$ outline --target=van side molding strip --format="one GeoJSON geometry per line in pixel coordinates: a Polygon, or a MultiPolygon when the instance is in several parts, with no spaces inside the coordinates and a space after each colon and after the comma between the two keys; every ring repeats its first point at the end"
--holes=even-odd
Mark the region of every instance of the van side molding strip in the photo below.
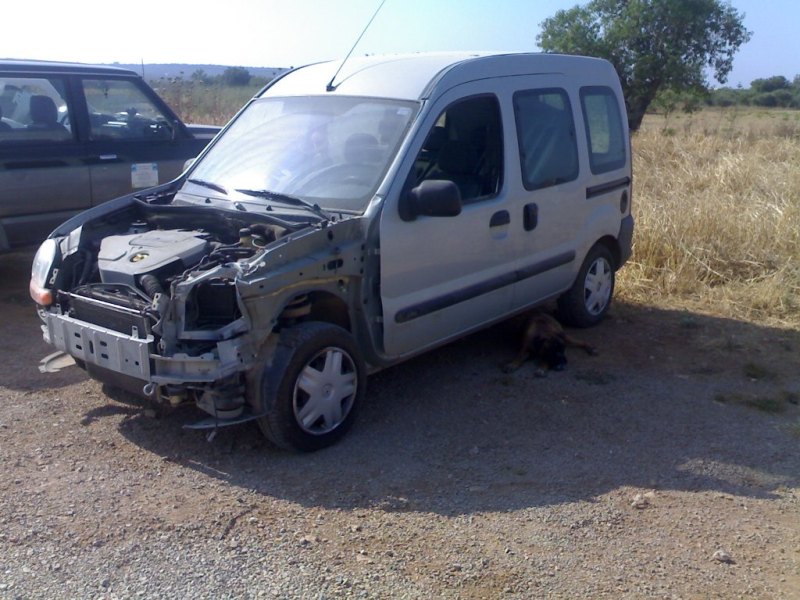
{"type": "Polygon", "coordinates": [[[588,199],[614,191],[618,189],[627,188],[631,183],[631,177],[625,177],[616,180],[586,188],[586,199],[588,199]]]}
{"type": "Polygon", "coordinates": [[[494,291],[572,262],[577,254],[573,250],[549,258],[543,261],[502,274],[487,280],[430,300],[402,309],[395,314],[395,322],[399,324],[405,323],[434,312],[494,291]]]}

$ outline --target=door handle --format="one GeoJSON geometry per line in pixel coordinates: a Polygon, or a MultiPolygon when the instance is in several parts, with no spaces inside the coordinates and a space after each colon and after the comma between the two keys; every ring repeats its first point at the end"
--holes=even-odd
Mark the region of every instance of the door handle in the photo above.
{"type": "Polygon", "coordinates": [[[536,228],[538,224],[538,205],[534,203],[524,205],[523,210],[523,226],[526,231],[530,231],[536,228]]]}
{"type": "Polygon", "coordinates": [[[99,161],[104,162],[116,161],[119,157],[115,154],[101,154],[98,158],[99,161]]]}
{"type": "Polygon", "coordinates": [[[502,210],[493,214],[490,221],[490,228],[499,227],[499,226],[508,225],[510,222],[510,216],[507,210],[502,210]]]}

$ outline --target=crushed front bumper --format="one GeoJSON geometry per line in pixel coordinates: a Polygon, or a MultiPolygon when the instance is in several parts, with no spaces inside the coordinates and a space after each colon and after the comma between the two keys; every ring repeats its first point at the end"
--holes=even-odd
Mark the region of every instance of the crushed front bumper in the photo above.
{"type": "Polygon", "coordinates": [[[118,373],[146,381],[151,381],[151,364],[150,360],[154,339],[151,334],[142,339],[135,330],[129,335],[78,320],[63,314],[48,312],[44,314],[43,336],[46,342],[84,362],[94,364],[118,373]]]}
{"type": "Polygon", "coordinates": [[[193,356],[181,352],[169,357],[157,354],[153,336],[140,337],[139,331],[134,327],[129,335],[56,312],[46,312],[42,315],[44,320],[43,333],[44,340],[70,355],[89,364],[98,366],[109,371],[158,385],[211,384],[247,368],[246,359],[251,353],[245,351],[246,342],[242,337],[217,342],[215,351],[193,356]]]}

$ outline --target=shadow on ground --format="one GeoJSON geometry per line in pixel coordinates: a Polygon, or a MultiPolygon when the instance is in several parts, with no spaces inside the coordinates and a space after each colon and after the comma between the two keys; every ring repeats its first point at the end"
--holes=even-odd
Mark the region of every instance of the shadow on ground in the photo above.
{"type": "Polygon", "coordinates": [[[779,489],[800,484],[798,416],[792,369],[796,369],[796,334],[712,318],[622,305],[612,319],[590,332],[578,332],[604,351],[596,359],[573,353],[569,370],[542,379],[534,377],[532,365],[510,376],[499,368],[515,352],[517,322],[511,321],[371,377],[367,403],[355,428],[335,447],[310,455],[293,455],[272,449],[253,425],[220,430],[211,444],[199,433],[180,430],[180,425],[198,415],[181,411],[154,421],[139,414],[124,419],[119,430],[132,442],[156,454],[239,487],[304,505],[348,509],[365,507],[453,514],[510,510],[593,498],[620,487],[718,492],[757,498],[772,497],[779,489]],[[766,371],[764,382],[748,377],[748,365],[760,363],[752,346],[762,339],[782,340],[779,352],[787,371],[766,371]],[[773,412],[763,411],[740,400],[770,397],[783,404],[773,412]]]}

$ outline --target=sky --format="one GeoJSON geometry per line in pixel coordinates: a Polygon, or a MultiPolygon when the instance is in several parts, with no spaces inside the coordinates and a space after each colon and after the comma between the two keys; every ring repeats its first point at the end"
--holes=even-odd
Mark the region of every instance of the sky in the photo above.
{"type": "MultiPolygon", "coordinates": [[[[110,3],[106,0],[36,0],[34,19],[24,2],[5,8],[0,45],[0,57],[104,63],[165,63],[210,64],[252,67],[288,67],[346,56],[379,5],[381,0],[226,0],[218,4],[202,1],[166,0],[139,0],[129,3],[110,3]]],[[[387,0],[355,50],[354,54],[455,50],[539,51],[535,41],[542,21],[557,11],[586,2],[575,0],[387,0]]],[[[745,15],[744,24],[754,35],[739,51],[726,85],[747,87],[753,79],[782,74],[790,80],[800,73],[799,0],[732,0],[731,4],[745,15]]]]}

